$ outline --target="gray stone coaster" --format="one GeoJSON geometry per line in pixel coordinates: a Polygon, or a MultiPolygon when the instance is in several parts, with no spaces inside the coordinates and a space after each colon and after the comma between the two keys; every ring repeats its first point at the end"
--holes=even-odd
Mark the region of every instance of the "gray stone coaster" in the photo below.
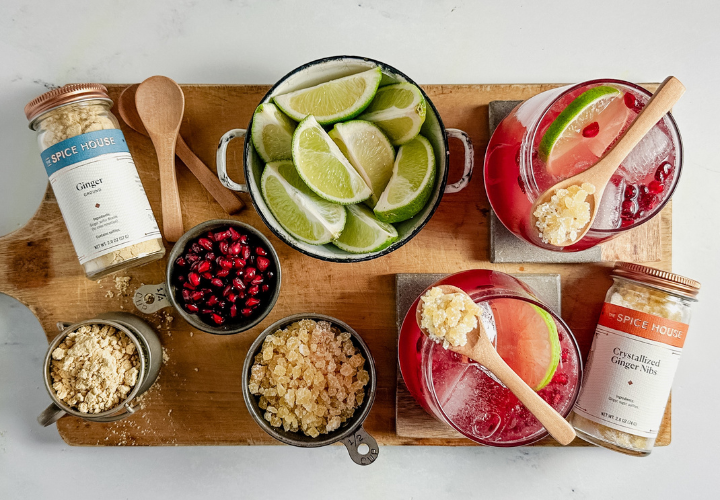
{"type": "MultiPolygon", "coordinates": [[[[490,220],[490,261],[494,263],[581,263],[598,262],[602,261],[601,248],[597,246],[581,252],[555,252],[536,247],[512,234],[499,220],[491,209],[490,220]]],[[[491,101],[489,105],[489,131],[491,136],[497,126],[520,101],[491,101]]]]}
{"type": "MultiPolygon", "coordinates": [[[[447,275],[443,274],[396,274],[396,318],[398,333],[407,312],[412,304],[425,289],[447,275]]],[[[559,274],[511,274],[531,287],[537,294],[539,298],[560,316],[561,310],[561,291],[559,274]]]]}

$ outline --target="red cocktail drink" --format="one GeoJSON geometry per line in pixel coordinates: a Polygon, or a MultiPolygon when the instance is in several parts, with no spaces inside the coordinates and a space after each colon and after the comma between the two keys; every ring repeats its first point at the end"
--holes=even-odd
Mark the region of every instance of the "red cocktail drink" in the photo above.
{"type": "Polygon", "coordinates": [[[654,127],[622,163],[605,190],[598,215],[586,236],[574,244],[566,247],[555,246],[543,240],[538,229],[531,224],[531,207],[538,196],[559,181],[577,174],[594,165],[612,146],[632,122],[651,97],[649,92],[633,84],[616,80],[596,80],[543,92],[520,104],[499,124],[490,141],[485,155],[484,182],[490,203],[501,222],[517,236],[537,246],[556,251],[579,251],[597,245],[647,221],[656,215],[670,198],[678,181],[682,166],[682,145],[675,121],[669,113],[654,127]]]}
{"type": "MultiPolygon", "coordinates": [[[[415,321],[416,300],[404,322],[399,341],[400,369],[409,391],[428,413],[477,443],[495,446],[516,446],[529,444],[547,436],[547,431],[513,394],[479,364],[444,348],[421,333],[415,321]]],[[[437,283],[453,285],[465,290],[481,308],[483,325],[505,361],[532,386],[537,386],[539,395],[564,416],[569,413],[576,398],[581,380],[582,368],[579,351],[573,335],[561,319],[539,300],[527,285],[506,274],[487,270],[472,270],[450,276],[437,283]],[[548,371],[548,359],[553,357],[552,370],[548,371]],[[554,336],[555,340],[549,341],[547,335],[554,336]]]]}

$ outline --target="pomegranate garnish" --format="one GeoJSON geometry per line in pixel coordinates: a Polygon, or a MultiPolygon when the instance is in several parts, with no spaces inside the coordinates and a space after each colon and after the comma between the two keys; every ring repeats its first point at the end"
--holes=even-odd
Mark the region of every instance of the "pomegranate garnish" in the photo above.
{"type": "Polygon", "coordinates": [[[215,287],[220,288],[224,286],[224,284],[222,280],[218,278],[213,278],[210,283],[211,283],[211,285],[215,287]]]}
{"type": "Polygon", "coordinates": [[[233,268],[233,263],[232,259],[227,258],[223,258],[220,265],[224,269],[228,269],[228,270],[233,268]]]}
{"type": "Polygon", "coordinates": [[[259,246],[254,250],[256,250],[256,254],[262,256],[266,256],[267,254],[267,253],[264,248],[263,248],[259,246]]]}
{"type": "Polygon", "coordinates": [[[223,293],[223,297],[227,297],[231,292],[232,290],[232,286],[230,285],[228,285],[224,288],[223,293]]]}
{"type": "Polygon", "coordinates": [[[249,267],[245,269],[243,280],[246,284],[247,283],[251,282],[254,278],[256,274],[256,269],[253,267],[249,267]]]}
{"type": "Polygon", "coordinates": [[[191,290],[195,290],[196,288],[197,287],[188,282],[184,282],[183,285],[184,288],[191,290]]]}
{"type": "Polygon", "coordinates": [[[248,294],[252,296],[258,295],[260,291],[258,284],[253,286],[251,286],[247,291],[248,294]]]}
{"type": "Polygon", "coordinates": [[[242,249],[242,247],[241,243],[237,242],[236,242],[229,246],[228,253],[230,255],[235,256],[239,255],[242,249]]]}
{"type": "Polygon", "coordinates": [[[256,262],[257,268],[261,271],[265,271],[268,267],[270,263],[269,259],[268,259],[264,257],[257,257],[256,262]]]}
{"type": "Polygon", "coordinates": [[[274,278],[274,273],[271,271],[269,271],[265,273],[265,277],[268,279],[270,279],[274,278]]]}
{"type": "Polygon", "coordinates": [[[199,274],[195,272],[190,272],[188,275],[188,282],[192,285],[196,287],[200,284],[201,279],[199,274]]]}
{"type": "Polygon", "coordinates": [[[206,272],[201,274],[202,277],[208,280],[211,280],[213,277],[212,273],[208,272],[206,272]]]}
{"type": "Polygon", "coordinates": [[[197,313],[199,310],[198,306],[195,304],[189,303],[185,305],[186,310],[189,312],[193,313],[197,313]]]}
{"type": "Polygon", "coordinates": [[[187,261],[192,263],[198,261],[200,258],[197,254],[189,253],[187,254],[186,254],[185,258],[187,261]]]}
{"type": "Polygon", "coordinates": [[[656,170],[654,176],[655,180],[662,183],[665,182],[671,173],[673,168],[672,164],[668,162],[663,162],[656,170]]]}
{"type": "Polygon", "coordinates": [[[639,191],[639,190],[637,186],[632,184],[628,184],[625,189],[624,194],[625,199],[629,200],[633,200],[638,197],[639,191]]]}
{"type": "Polygon", "coordinates": [[[248,308],[243,308],[241,311],[242,316],[247,317],[249,317],[252,313],[252,309],[248,308]]]}
{"type": "Polygon", "coordinates": [[[206,260],[211,262],[215,261],[216,257],[214,253],[212,252],[208,252],[207,254],[206,252],[205,258],[206,260]]]}
{"type": "Polygon", "coordinates": [[[196,302],[200,301],[204,297],[204,293],[201,291],[194,291],[193,293],[192,291],[191,298],[192,302],[196,302]]]}
{"type": "Polygon", "coordinates": [[[200,310],[200,313],[204,315],[208,315],[208,316],[212,314],[213,312],[213,310],[208,308],[204,308],[200,310]]]}
{"type": "Polygon", "coordinates": [[[246,263],[246,261],[241,258],[237,257],[234,257],[233,260],[234,268],[237,269],[241,269],[245,267],[246,263]]]}
{"type": "Polygon", "coordinates": [[[219,300],[216,295],[212,295],[206,302],[206,306],[211,307],[215,306],[219,301],[219,300]]]}
{"type": "Polygon", "coordinates": [[[175,262],[176,265],[182,267],[186,266],[187,264],[186,260],[181,256],[177,258],[175,262]]]}
{"type": "Polygon", "coordinates": [[[221,231],[215,233],[215,240],[216,242],[220,242],[230,237],[230,233],[227,231],[221,231]]]}
{"type": "Polygon", "coordinates": [[[251,254],[251,250],[250,250],[249,246],[243,246],[242,249],[242,256],[246,261],[250,258],[251,254]]]}
{"type": "Polygon", "coordinates": [[[234,228],[230,227],[227,231],[231,240],[233,241],[237,241],[241,236],[234,228]]]}
{"type": "Polygon", "coordinates": [[[228,254],[229,246],[228,242],[224,241],[221,241],[219,245],[219,249],[221,253],[226,255],[228,254]]]}
{"type": "Polygon", "coordinates": [[[198,240],[198,244],[202,247],[209,251],[213,250],[213,242],[210,240],[206,238],[201,238],[198,240]]]}
{"type": "Polygon", "coordinates": [[[221,325],[225,322],[225,318],[219,314],[215,313],[214,312],[211,316],[212,320],[218,325],[221,325]]]}
{"type": "Polygon", "coordinates": [[[626,199],[622,203],[622,216],[626,217],[630,217],[634,216],[638,209],[638,205],[635,201],[626,199]]]}
{"type": "Polygon", "coordinates": [[[585,127],[582,132],[583,137],[587,138],[591,138],[597,136],[600,130],[599,123],[597,122],[593,122],[585,127]]]}
{"type": "Polygon", "coordinates": [[[230,316],[231,318],[235,318],[237,315],[237,307],[234,303],[230,308],[230,316]]]}
{"type": "Polygon", "coordinates": [[[644,108],[645,104],[641,103],[633,93],[627,92],[624,96],[624,100],[626,107],[638,113],[644,108]]]}
{"type": "Polygon", "coordinates": [[[222,278],[229,276],[230,272],[230,270],[226,269],[222,269],[218,271],[217,270],[216,276],[222,278]]]}
{"type": "Polygon", "coordinates": [[[246,307],[254,307],[260,304],[260,300],[256,298],[252,297],[249,297],[245,302],[246,307]]]}
{"type": "Polygon", "coordinates": [[[237,277],[233,279],[232,283],[234,287],[238,290],[243,290],[247,287],[246,286],[242,280],[241,278],[237,277]]]}
{"type": "Polygon", "coordinates": [[[270,290],[270,286],[267,284],[263,284],[261,288],[262,292],[265,293],[269,291],[270,290]]]}
{"type": "Polygon", "coordinates": [[[196,271],[200,274],[204,273],[210,270],[211,268],[211,263],[206,260],[202,260],[204,261],[199,261],[196,271]]]}
{"type": "Polygon", "coordinates": [[[186,289],[185,289],[183,290],[182,291],[182,297],[185,302],[189,302],[191,301],[192,293],[190,290],[186,289]]]}
{"type": "Polygon", "coordinates": [[[247,235],[241,235],[240,239],[239,239],[242,244],[244,245],[248,243],[248,239],[247,235]]]}
{"type": "Polygon", "coordinates": [[[659,194],[663,192],[664,188],[664,184],[655,180],[652,180],[648,185],[649,192],[655,194],[659,194]]]}
{"type": "Polygon", "coordinates": [[[230,292],[227,296],[227,300],[232,303],[236,302],[238,295],[234,293],[230,292]]]}
{"type": "Polygon", "coordinates": [[[259,285],[263,283],[264,281],[263,276],[261,275],[256,275],[256,277],[249,283],[252,285],[259,285]]]}

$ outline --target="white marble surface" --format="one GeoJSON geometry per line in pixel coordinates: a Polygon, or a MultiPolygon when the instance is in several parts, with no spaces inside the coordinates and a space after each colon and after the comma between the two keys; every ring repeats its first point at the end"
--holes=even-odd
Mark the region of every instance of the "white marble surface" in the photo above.
{"type": "Polygon", "coordinates": [[[22,106],[49,86],[73,82],[137,82],[153,74],[163,74],[185,83],[271,83],[298,64],[336,53],[363,55],[389,62],[422,83],[576,82],[606,75],[635,81],[658,81],[674,73],[689,89],[675,110],[686,149],[685,171],[674,199],[674,270],[703,281],[703,289],[674,387],[673,443],[640,460],[597,449],[382,448],[378,462],[367,469],[353,465],[341,447],[310,451],[282,447],[154,448],[91,449],[66,447],[54,428],[40,429],[34,418],[47,401],[38,369],[47,344],[37,321],[27,309],[8,297],[0,296],[0,498],[74,498],[80,495],[107,498],[243,498],[271,492],[294,493],[294,498],[447,498],[460,495],[481,498],[717,498],[717,416],[720,410],[716,380],[720,342],[715,319],[720,293],[718,197],[720,174],[717,150],[720,116],[717,83],[720,79],[720,4],[713,0],[682,3],[668,0],[582,2],[578,1],[384,1],[285,2],[273,0],[212,2],[191,0],[70,2],[0,0],[0,235],[18,228],[34,213],[47,183],[32,134],[27,130],[22,106]]]}

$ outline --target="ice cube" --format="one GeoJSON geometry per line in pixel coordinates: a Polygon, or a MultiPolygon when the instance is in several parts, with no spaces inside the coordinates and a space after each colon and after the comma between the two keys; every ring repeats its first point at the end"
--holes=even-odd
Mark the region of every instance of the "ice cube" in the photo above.
{"type": "Polygon", "coordinates": [[[658,126],[654,126],[645,136],[631,152],[619,168],[619,170],[628,183],[637,183],[643,179],[657,168],[668,156],[672,149],[673,144],[670,138],[658,126]]]}
{"type": "Polygon", "coordinates": [[[613,177],[606,187],[595,219],[592,226],[593,229],[607,230],[620,228],[621,224],[621,213],[622,205],[626,183],[624,179],[620,178],[619,185],[615,182],[617,178],[613,177]]]}

